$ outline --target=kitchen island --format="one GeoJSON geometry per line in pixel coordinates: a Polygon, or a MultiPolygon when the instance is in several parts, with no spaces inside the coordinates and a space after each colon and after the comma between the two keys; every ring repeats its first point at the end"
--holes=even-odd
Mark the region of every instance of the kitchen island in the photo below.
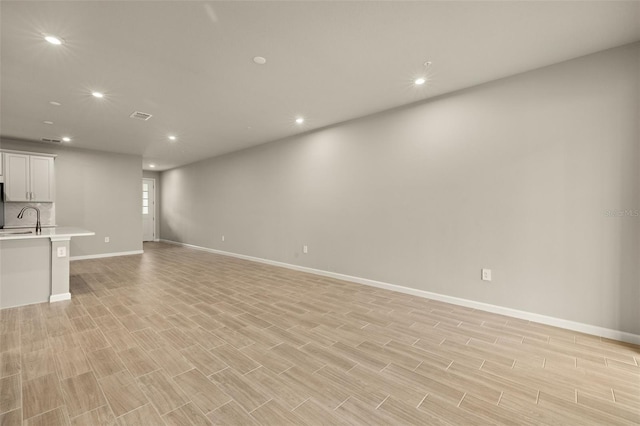
{"type": "Polygon", "coordinates": [[[53,302],[70,299],[69,284],[69,246],[71,238],[96,235],[95,233],[84,229],[72,227],[58,227],[54,228],[44,228],[40,234],[36,234],[35,229],[6,229],[0,230],[0,309],[49,301],[53,302]]]}

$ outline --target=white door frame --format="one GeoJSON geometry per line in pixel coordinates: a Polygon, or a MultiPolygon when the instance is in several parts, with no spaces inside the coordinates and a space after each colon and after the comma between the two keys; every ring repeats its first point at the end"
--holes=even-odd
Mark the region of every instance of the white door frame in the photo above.
{"type": "Polygon", "coordinates": [[[147,178],[143,177],[142,182],[143,183],[146,181],[152,181],[153,191],[148,191],[153,193],[153,202],[152,211],[150,208],[150,212],[152,212],[153,232],[153,236],[151,240],[144,240],[144,229],[143,232],[143,241],[158,241],[159,237],[156,233],[156,223],[157,218],[156,199],[156,178],[147,178]]]}

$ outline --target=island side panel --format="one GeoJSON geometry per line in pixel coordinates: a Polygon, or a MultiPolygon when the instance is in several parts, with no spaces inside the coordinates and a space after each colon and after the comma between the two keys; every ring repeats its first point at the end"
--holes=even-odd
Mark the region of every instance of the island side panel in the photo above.
{"type": "Polygon", "coordinates": [[[62,239],[51,237],[51,293],[49,301],[54,302],[71,299],[69,287],[70,274],[69,259],[69,248],[70,238],[62,239]]]}
{"type": "Polygon", "coordinates": [[[40,239],[6,240],[0,241],[0,309],[37,303],[48,302],[51,291],[51,241],[47,238],[40,239]]]}

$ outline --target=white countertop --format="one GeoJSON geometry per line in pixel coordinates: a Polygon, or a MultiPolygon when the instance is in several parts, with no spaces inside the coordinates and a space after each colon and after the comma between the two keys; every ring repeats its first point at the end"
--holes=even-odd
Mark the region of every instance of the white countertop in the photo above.
{"type": "Polygon", "coordinates": [[[43,228],[41,234],[35,234],[35,228],[30,228],[18,229],[14,228],[10,229],[0,229],[0,241],[7,240],[21,240],[26,239],[49,238],[67,238],[83,236],[90,236],[95,235],[95,232],[89,231],[81,228],[73,227],[59,227],[55,228],[43,228]],[[22,233],[18,234],[9,232],[18,232],[21,231],[32,231],[26,234],[22,233]]]}

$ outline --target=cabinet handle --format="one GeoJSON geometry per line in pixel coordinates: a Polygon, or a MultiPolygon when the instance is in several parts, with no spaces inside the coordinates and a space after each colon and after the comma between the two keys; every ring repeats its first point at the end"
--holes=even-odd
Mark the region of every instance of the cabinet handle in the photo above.
{"type": "Polygon", "coordinates": [[[31,200],[34,200],[35,199],[35,195],[32,191],[31,193],[31,200]]]}

